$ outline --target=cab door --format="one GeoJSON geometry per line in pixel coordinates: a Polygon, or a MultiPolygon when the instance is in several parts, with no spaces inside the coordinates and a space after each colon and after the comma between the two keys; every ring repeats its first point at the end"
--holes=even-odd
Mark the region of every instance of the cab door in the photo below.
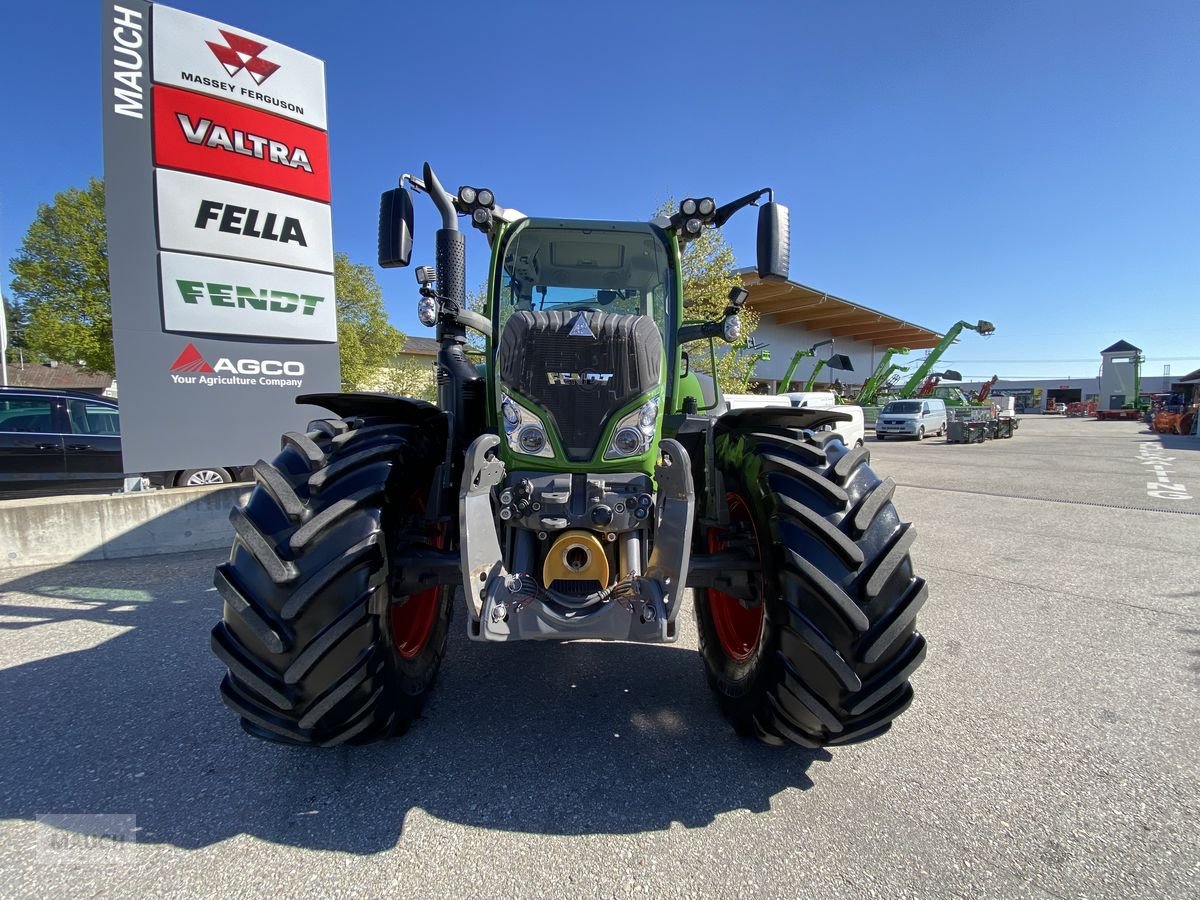
{"type": "Polygon", "coordinates": [[[68,432],[65,436],[65,464],[66,476],[77,490],[117,490],[123,488],[123,464],[121,452],[118,406],[104,399],[88,400],[71,398],[66,401],[68,432]]]}
{"type": "Polygon", "coordinates": [[[61,411],[59,398],[47,395],[6,392],[0,393],[0,494],[13,495],[53,494],[61,490],[66,482],[63,436],[54,425],[61,411]]]}

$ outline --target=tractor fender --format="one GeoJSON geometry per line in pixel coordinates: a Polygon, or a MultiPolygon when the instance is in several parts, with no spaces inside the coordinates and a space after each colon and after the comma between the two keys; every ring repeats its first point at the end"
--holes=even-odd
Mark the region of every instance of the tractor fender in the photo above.
{"type": "Polygon", "coordinates": [[[852,415],[834,408],[826,409],[776,407],[763,407],[734,411],[720,416],[715,425],[719,429],[742,429],[751,425],[772,425],[803,429],[816,429],[841,422],[854,420],[852,415]]]}
{"type": "Polygon", "coordinates": [[[422,424],[445,416],[444,412],[435,405],[423,400],[382,393],[360,392],[338,393],[331,392],[298,395],[296,399],[297,404],[314,405],[328,410],[342,418],[359,416],[368,417],[378,416],[409,424],[422,424]]]}

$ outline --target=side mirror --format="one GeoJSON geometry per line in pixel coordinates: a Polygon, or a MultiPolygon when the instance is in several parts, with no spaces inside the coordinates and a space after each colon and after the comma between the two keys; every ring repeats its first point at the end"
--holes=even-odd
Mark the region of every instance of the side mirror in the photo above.
{"type": "Polygon", "coordinates": [[[384,268],[404,267],[409,264],[412,248],[413,226],[413,205],[408,190],[402,187],[397,187],[381,194],[378,242],[378,255],[379,265],[384,268]]]}
{"type": "Polygon", "coordinates": [[[757,268],[759,278],[765,281],[787,281],[789,271],[790,243],[789,215],[787,206],[771,201],[759,207],[757,238],[757,268]]]}

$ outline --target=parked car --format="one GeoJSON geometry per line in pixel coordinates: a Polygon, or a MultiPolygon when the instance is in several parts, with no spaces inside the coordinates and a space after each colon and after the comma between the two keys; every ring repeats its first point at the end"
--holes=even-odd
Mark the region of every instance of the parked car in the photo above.
{"type": "Polygon", "coordinates": [[[941,437],[947,429],[947,414],[944,400],[935,398],[916,398],[918,399],[895,400],[888,402],[878,414],[875,427],[877,440],[884,440],[887,436],[910,437],[921,441],[926,435],[936,434],[941,437]]]}
{"type": "MultiPolygon", "coordinates": [[[[115,401],[83,392],[19,387],[0,387],[0,497],[10,497],[113,491],[123,488],[125,475],[121,453],[119,411],[115,401]]],[[[247,472],[242,466],[216,465],[195,469],[144,473],[155,486],[164,487],[216,484],[241,480],[247,472]]]]}

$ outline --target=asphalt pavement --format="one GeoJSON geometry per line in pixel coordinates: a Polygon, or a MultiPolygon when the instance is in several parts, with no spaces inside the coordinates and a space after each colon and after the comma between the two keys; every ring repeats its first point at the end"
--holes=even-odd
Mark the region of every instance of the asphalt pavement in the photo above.
{"type": "Polygon", "coordinates": [[[877,470],[896,479],[899,514],[916,523],[915,564],[931,585],[919,625],[930,641],[927,661],[914,678],[917,700],[889,734],[865,744],[819,752],[770,748],[734,736],[707,693],[689,611],[677,645],[569,644],[478,645],[467,642],[460,609],[435,699],[407,736],[383,744],[321,751],[282,747],[246,737],[216,695],[222,667],[207,649],[208,631],[221,612],[210,574],[224,554],[208,552],[11,571],[0,576],[0,891],[3,897],[113,896],[514,897],[1194,897],[1200,871],[1200,441],[1151,436],[1138,424],[1030,418],[1012,440],[969,445],[866,440],[877,470]],[[97,824],[137,829],[126,843],[88,839],[97,824]],[[48,820],[62,814],[136,818],[48,820]]]}

